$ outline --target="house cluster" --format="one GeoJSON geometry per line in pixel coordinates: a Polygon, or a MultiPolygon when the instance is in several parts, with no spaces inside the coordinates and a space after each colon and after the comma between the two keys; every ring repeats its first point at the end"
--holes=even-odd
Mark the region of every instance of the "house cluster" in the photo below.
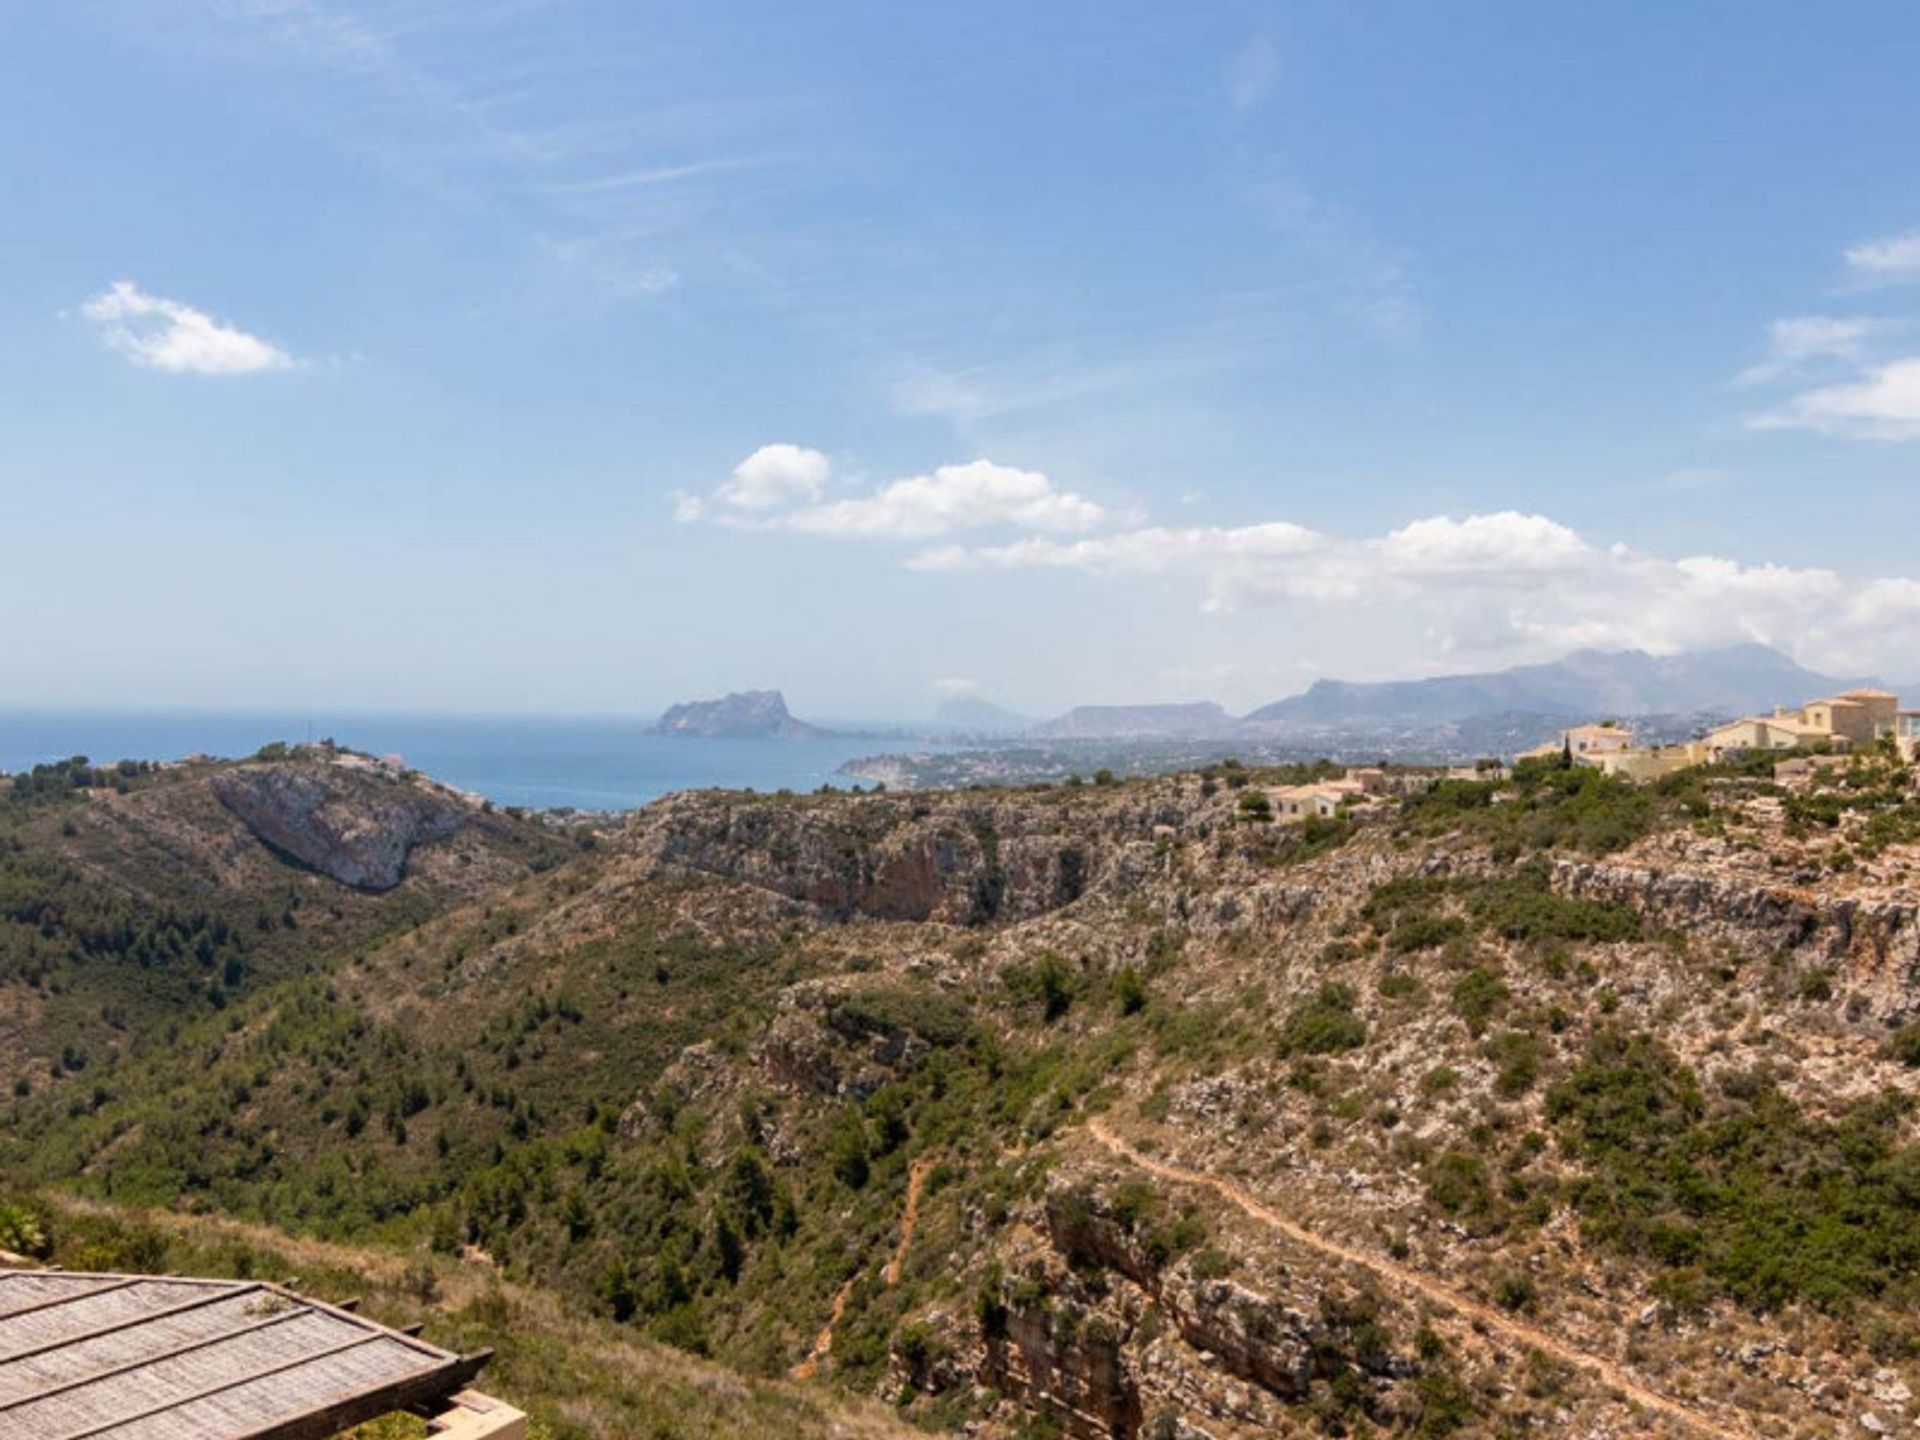
{"type": "Polygon", "coordinates": [[[1393,779],[1381,767],[1351,767],[1341,777],[1273,788],[1268,793],[1276,819],[1282,822],[1302,821],[1310,817],[1328,818],[1338,813],[1343,805],[1350,809],[1388,792],[1393,786],[1393,779]]]}
{"type": "MultiPolygon", "coordinates": [[[[1681,744],[1639,746],[1631,729],[1611,722],[1576,726],[1516,758],[1521,759],[1568,755],[1577,764],[1590,765],[1627,780],[1646,781],[1697,765],[1717,763],[1756,752],[1818,750],[1839,756],[1891,736],[1909,761],[1920,760],[1920,711],[1900,709],[1898,697],[1886,690],[1861,687],[1792,708],[1778,707],[1771,714],[1743,717],[1711,729],[1697,739],[1681,744]]],[[[1813,757],[1782,764],[1811,775],[1824,757],[1813,757]]]]}

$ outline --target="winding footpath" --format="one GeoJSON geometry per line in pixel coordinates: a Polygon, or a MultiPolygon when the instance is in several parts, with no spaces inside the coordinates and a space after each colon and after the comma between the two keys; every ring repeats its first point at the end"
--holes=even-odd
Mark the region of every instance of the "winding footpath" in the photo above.
{"type": "Polygon", "coordinates": [[[1532,1348],[1591,1375],[1628,1401],[1678,1422],[1713,1440],[1764,1440],[1760,1433],[1740,1424],[1721,1420],[1639,1382],[1616,1362],[1575,1347],[1541,1329],[1409,1267],[1321,1236],[1270,1207],[1236,1182],[1171,1164],[1144,1154],[1114,1131],[1105,1118],[1095,1117],[1088,1122],[1089,1133],[1109,1153],[1161,1179],[1181,1185],[1207,1189],[1241,1210],[1254,1221],[1321,1255],[1365,1271],[1394,1288],[1411,1293],[1457,1313],[1516,1344],[1532,1348]]]}
{"type": "MultiPolygon", "coordinates": [[[[916,1229],[920,1202],[926,1182],[936,1163],[931,1157],[922,1157],[911,1164],[897,1244],[882,1272],[883,1283],[890,1289],[898,1285],[916,1229]]],[[[828,1319],[815,1339],[806,1357],[790,1370],[791,1379],[810,1381],[830,1358],[836,1327],[843,1317],[858,1274],[839,1288],[832,1300],[828,1319]]]]}

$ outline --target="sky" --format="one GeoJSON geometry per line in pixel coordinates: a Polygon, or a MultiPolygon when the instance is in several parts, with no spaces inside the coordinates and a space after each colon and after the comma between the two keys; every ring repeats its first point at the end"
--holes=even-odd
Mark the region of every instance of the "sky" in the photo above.
{"type": "Polygon", "coordinates": [[[1912,103],[1920,10],[1907,5],[1398,3],[650,4],[600,0],[14,0],[0,5],[0,474],[0,705],[650,714],[673,700],[778,685],[799,714],[911,718],[958,694],[1041,715],[1076,703],[1214,700],[1245,710],[1312,683],[1500,668],[1591,646],[1669,651],[1758,639],[1828,672],[1920,679],[1920,106],[1912,103]]]}

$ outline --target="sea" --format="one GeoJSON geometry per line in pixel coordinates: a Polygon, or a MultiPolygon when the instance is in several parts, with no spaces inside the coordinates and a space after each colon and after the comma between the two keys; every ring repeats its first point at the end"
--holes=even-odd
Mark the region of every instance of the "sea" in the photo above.
{"type": "MultiPolygon", "coordinates": [[[[80,754],[99,764],[121,759],[166,760],[201,754],[225,757],[249,756],[268,743],[326,739],[374,755],[399,754],[410,767],[504,805],[601,811],[635,808],[672,791],[706,788],[801,791],[856,783],[836,773],[849,760],[910,747],[901,737],[840,735],[808,739],[713,739],[651,734],[650,719],[345,714],[333,717],[263,713],[0,710],[0,771],[11,773],[80,754]]],[[[936,748],[916,739],[910,749],[936,748]]]]}

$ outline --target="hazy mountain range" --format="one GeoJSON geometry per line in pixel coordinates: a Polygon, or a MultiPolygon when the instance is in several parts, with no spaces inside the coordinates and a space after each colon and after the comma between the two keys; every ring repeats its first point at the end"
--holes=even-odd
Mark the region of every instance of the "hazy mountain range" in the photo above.
{"type": "Polygon", "coordinates": [[[1372,682],[1321,680],[1302,693],[1258,708],[1237,720],[1216,704],[1083,706],[1021,732],[1032,739],[1301,739],[1428,727],[1480,728],[1495,719],[1518,725],[1607,718],[1727,716],[1794,704],[1866,681],[1821,674],[1762,644],[1744,644],[1663,657],[1640,651],[1581,650],[1554,662],[1417,680],[1372,682]]]}
{"type": "Polygon", "coordinates": [[[1744,712],[1795,704],[1852,683],[1808,670],[1783,654],[1764,645],[1750,644],[1657,657],[1642,651],[1580,650],[1556,662],[1421,680],[1365,683],[1322,680],[1304,693],[1257,709],[1246,717],[1247,724],[1266,726],[1335,726],[1356,721],[1442,723],[1501,713],[1575,714],[1596,718],[1717,711],[1744,712]]]}
{"type": "MultiPolygon", "coordinates": [[[[1770,710],[1870,681],[1821,674],[1762,644],[1745,644],[1665,656],[1639,651],[1580,650],[1554,662],[1415,680],[1370,682],[1320,680],[1305,691],[1236,717],[1215,702],[1083,705],[1051,719],[1035,721],[975,695],[944,700],[933,718],[933,733],[962,740],[1079,741],[1314,741],[1399,736],[1442,730],[1471,748],[1577,721],[1609,718],[1663,721],[1649,729],[1677,733],[1701,719],[1770,710]]],[[[756,691],[673,707],[657,727],[664,733],[805,738],[830,733],[791,717],[778,691],[756,691]]]]}

